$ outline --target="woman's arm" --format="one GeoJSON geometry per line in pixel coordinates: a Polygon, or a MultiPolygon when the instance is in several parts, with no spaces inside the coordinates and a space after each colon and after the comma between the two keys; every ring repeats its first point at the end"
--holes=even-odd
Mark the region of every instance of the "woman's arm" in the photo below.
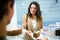
{"type": "Polygon", "coordinates": [[[41,19],[38,21],[37,26],[37,30],[35,31],[40,31],[42,28],[42,16],[41,19]]]}
{"type": "Polygon", "coordinates": [[[27,18],[25,14],[23,17],[22,24],[22,28],[25,29],[26,29],[26,23],[27,25],[26,18],[27,18]]]}
{"type": "Polygon", "coordinates": [[[26,23],[27,25],[27,15],[24,15],[23,18],[22,27],[23,29],[21,30],[25,30],[25,33],[30,36],[31,36],[31,34],[32,32],[27,30],[26,27],[27,29],[26,23]]]}
{"type": "Polygon", "coordinates": [[[41,30],[42,28],[42,16],[41,18],[41,30]]]}

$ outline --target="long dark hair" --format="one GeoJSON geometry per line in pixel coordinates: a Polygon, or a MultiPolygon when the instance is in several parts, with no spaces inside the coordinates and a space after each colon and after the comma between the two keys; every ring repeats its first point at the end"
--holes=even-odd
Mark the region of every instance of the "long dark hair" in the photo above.
{"type": "Polygon", "coordinates": [[[36,1],[32,1],[34,2],[31,2],[28,8],[28,10],[27,17],[28,15],[31,19],[32,17],[32,15],[30,11],[31,6],[33,3],[36,7],[36,15],[35,13],[37,20],[40,20],[41,18],[41,13],[40,6],[36,1]]]}

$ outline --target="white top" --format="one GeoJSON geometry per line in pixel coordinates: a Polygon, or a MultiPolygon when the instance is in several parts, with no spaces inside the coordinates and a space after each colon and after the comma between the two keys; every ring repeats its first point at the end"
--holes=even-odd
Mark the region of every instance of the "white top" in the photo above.
{"type": "Polygon", "coordinates": [[[36,20],[34,20],[36,19],[32,20],[32,24],[35,31],[36,29],[36,20]]]}

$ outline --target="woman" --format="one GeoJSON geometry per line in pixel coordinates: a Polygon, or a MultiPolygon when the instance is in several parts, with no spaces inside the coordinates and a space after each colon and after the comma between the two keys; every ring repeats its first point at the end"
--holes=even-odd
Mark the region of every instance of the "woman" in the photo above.
{"type": "Polygon", "coordinates": [[[23,28],[27,30],[26,33],[26,35],[25,40],[33,40],[31,37],[31,33],[35,31],[40,31],[41,28],[42,30],[42,21],[41,12],[39,4],[35,1],[34,1],[32,2],[31,2],[28,8],[28,12],[25,16],[24,14],[23,21],[23,25],[22,23],[23,28]]]}
{"type": "MultiPolygon", "coordinates": [[[[27,30],[26,33],[26,35],[25,40],[34,40],[30,37],[32,32],[36,31],[40,31],[41,28],[42,30],[42,21],[41,12],[39,4],[35,1],[34,1],[32,2],[31,2],[28,8],[28,12],[23,18],[23,25],[22,23],[23,28],[27,30]]],[[[47,39],[45,38],[41,40],[47,39]]]]}
{"type": "Polygon", "coordinates": [[[9,35],[9,36],[13,36],[17,35],[21,33],[21,29],[20,28],[16,30],[10,30],[12,31],[6,30],[6,27],[10,22],[13,15],[14,10],[13,9],[14,4],[14,0],[0,0],[0,40],[7,40],[6,36],[9,35]]]}
{"type": "Polygon", "coordinates": [[[0,0],[0,40],[7,40],[6,37],[7,36],[6,25],[10,23],[10,20],[13,14],[13,10],[14,0],[0,0]]]}
{"type": "Polygon", "coordinates": [[[34,2],[33,2],[29,5],[29,8],[28,8],[28,13],[23,17],[23,27],[26,28],[26,24],[28,27],[27,30],[34,32],[34,31],[37,31],[40,30],[42,28],[42,17],[41,17],[41,11],[40,11],[40,8],[38,3],[34,1],[34,2]],[[32,24],[35,23],[36,25],[32,24]],[[32,27],[34,28],[32,29],[32,27]],[[34,22],[35,21],[35,22],[34,22]],[[35,28],[36,27],[36,28],[35,28]],[[36,30],[35,30],[36,29],[36,30]]]}

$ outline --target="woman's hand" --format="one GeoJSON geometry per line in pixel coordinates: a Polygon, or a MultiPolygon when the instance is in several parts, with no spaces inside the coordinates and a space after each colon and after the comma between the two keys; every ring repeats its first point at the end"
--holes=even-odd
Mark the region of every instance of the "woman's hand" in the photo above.
{"type": "Polygon", "coordinates": [[[30,36],[31,36],[32,32],[31,31],[27,31],[26,34],[30,36]]]}

